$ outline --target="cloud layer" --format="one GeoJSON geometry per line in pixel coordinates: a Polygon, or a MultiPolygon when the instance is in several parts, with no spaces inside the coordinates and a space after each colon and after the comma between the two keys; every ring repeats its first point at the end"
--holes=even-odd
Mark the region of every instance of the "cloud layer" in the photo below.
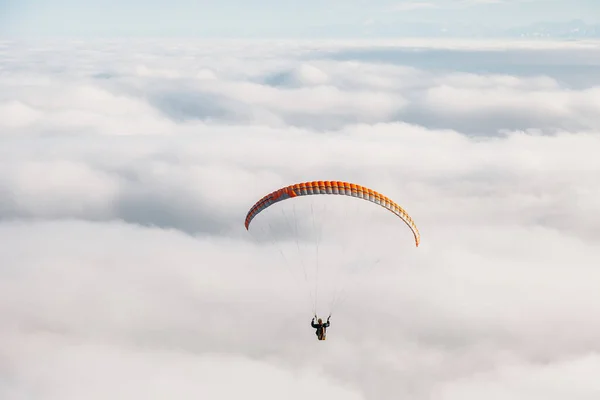
{"type": "MultiPolygon", "coordinates": [[[[318,393],[329,398],[444,400],[479,398],[596,398],[600,328],[597,287],[600,228],[600,165],[596,159],[600,145],[600,84],[592,73],[571,82],[569,70],[597,65],[598,44],[590,43],[443,43],[227,42],[130,41],[126,42],[4,42],[0,44],[0,313],[0,397],[14,399],[142,398],[240,398],[306,398],[318,393]],[[366,185],[396,200],[417,221],[423,243],[416,249],[406,225],[357,199],[316,218],[324,224],[319,290],[312,291],[314,243],[285,223],[303,204],[292,202],[256,217],[256,230],[247,233],[242,223],[250,206],[266,193],[285,185],[308,180],[346,180],[366,185]],[[315,294],[334,288],[341,280],[346,283],[335,309],[327,342],[317,342],[309,326],[315,294]],[[504,46],[506,69],[489,73],[473,68],[504,46]],[[275,232],[275,246],[252,240],[269,227],[275,232]],[[565,53],[580,57],[571,66],[559,65],[565,53]],[[357,267],[344,269],[338,250],[357,267]],[[510,67],[528,63],[526,74],[510,67]]],[[[318,313],[329,312],[324,296],[318,313]]],[[[308,217],[298,225],[310,233],[308,217]]]]}

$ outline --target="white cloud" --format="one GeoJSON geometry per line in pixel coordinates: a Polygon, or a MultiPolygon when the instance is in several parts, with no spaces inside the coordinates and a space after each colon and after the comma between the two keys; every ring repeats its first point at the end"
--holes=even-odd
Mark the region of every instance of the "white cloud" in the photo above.
{"type": "Polygon", "coordinates": [[[433,398],[438,399],[476,399],[484,396],[491,400],[509,398],[523,398],[542,397],[548,399],[561,399],[565,396],[574,396],[579,399],[593,399],[600,390],[598,383],[590,378],[589,374],[598,369],[600,365],[597,355],[590,355],[554,364],[511,365],[493,373],[479,374],[464,381],[454,382],[442,387],[433,398]],[[574,391],[573,387],[578,387],[574,391]]]}
{"type": "MultiPolygon", "coordinates": [[[[0,82],[0,306],[0,397],[42,399],[164,397],[167,393],[182,398],[307,397],[317,393],[332,399],[463,399],[489,397],[527,399],[531,396],[585,398],[597,392],[598,270],[600,227],[598,84],[593,76],[577,89],[542,68],[518,75],[508,70],[485,74],[452,66],[453,48],[471,52],[474,64],[481,57],[474,43],[375,43],[366,50],[401,55],[385,62],[343,58],[365,45],[328,42],[212,43],[131,42],[79,44],[88,52],[73,54],[66,44],[37,50],[10,43],[23,61],[2,61],[5,75],[0,82]],[[315,255],[315,247],[304,240],[313,225],[300,223],[275,234],[283,241],[299,228],[299,240],[264,248],[242,226],[247,209],[261,196],[286,184],[315,179],[341,179],[365,184],[398,201],[415,218],[423,239],[418,249],[404,224],[388,224],[388,214],[357,200],[326,214],[336,231],[320,242],[319,314],[324,312],[339,277],[347,283],[336,306],[327,342],[317,342],[309,325],[313,296],[312,269],[300,264],[315,255]],[[426,67],[404,64],[411,52],[434,57],[446,45],[444,63],[426,67]],[[348,240],[342,255],[358,263],[355,273],[333,271],[342,237],[348,240]],[[64,71],[50,67],[63,57],[64,71]],[[352,230],[351,218],[365,225],[352,230]]],[[[507,54],[523,57],[576,55],[581,44],[536,44],[483,43],[485,51],[508,47],[507,54]]],[[[299,201],[256,217],[252,227],[282,228],[276,223],[302,211],[299,201]]],[[[320,208],[305,211],[319,216],[320,208]]]]}
{"type": "Polygon", "coordinates": [[[67,342],[57,335],[31,335],[24,338],[2,337],[13,346],[5,359],[13,365],[13,377],[20,385],[1,387],[0,392],[5,398],[15,398],[76,399],[83,397],[91,399],[115,398],[120,399],[160,399],[173,396],[183,399],[194,399],[199,397],[217,399],[229,399],[247,396],[269,399],[280,399],[282,395],[290,399],[305,399],[317,390],[321,395],[334,398],[362,399],[360,395],[320,375],[318,370],[305,368],[301,371],[293,371],[262,361],[240,356],[211,354],[197,355],[175,351],[149,351],[144,348],[109,346],[111,345],[67,342]]]}
{"type": "Polygon", "coordinates": [[[394,5],[394,10],[403,12],[406,11],[410,11],[422,9],[426,9],[437,8],[436,4],[430,2],[412,1],[407,1],[409,2],[404,2],[394,5]]]}
{"type": "MultiPolygon", "coordinates": [[[[504,0],[464,0],[461,2],[468,4],[478,5],[481,4],[495,4],[508,3],[508,1],[504,0]]],[[[518,0],[514,2],[518,2],[527,1],[529,0],[518,0]]]]}
{"type": "Polygon", "coordinates": [[[439,9],[439,10],[460,8],[477,6],[482,5],[490,5],[505,4],[541,1],[548,1],[546,0],[449,0],[445,1],[437,1],[433,2],[427,1],[406,1],[398,3],[393,6],[393,10],[402,12],[428,9],[439,9]]]}

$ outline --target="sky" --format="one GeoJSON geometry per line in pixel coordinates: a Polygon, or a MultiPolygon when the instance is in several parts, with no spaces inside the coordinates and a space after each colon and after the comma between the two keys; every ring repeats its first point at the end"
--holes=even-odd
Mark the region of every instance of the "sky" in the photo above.
{"type": "MultiPolygon", "coordinates": [[[[0,398],[10,400],[149,399],[268,399],[421,400],[597,400],[600,393],[600,295],[598,290],[600,246],[600,41],[421,38],[369,39],[301,38],[247,39],[238,25],[228,38],[173,38],[169,26],[150,27],[155,17],[172,15],[150,1],[131,38],[115,38],[104,23],[108,11],[87,10],[68,2],[39,3],[2,1],[5,35],[0,41],[0,363],[0,398]],[[258,214],[247,231],[243,224],[249,209],[262,197],[286,185],[317,180],[346,181],[366,186],[396,201],[415,222],[421,236],[418,248],[407,224],[376,204],[347,196],[309,196],[285,200],[258,214]],[[326,341],[318,341],[310,325],[313,315],[332,318],[326,341]]],[[[367,18],[358,3],[340,2],[330,6],[349,21],[367,18]]],[[[124,27],[143,6],[132,4],[110,23],[124,27]]],[[[308,27],[308,4],[296,21],[273,31],[308,27]]],[[[211,9],[213,33],[219,32],[214,15],[227,15],[227,1],[211,9]]],[[[247,31],[255,32],[249,16],[263,12],[243,3],[247,31]]],[[[517,4],[467,5],[463,7],[513,7],[517,4]]],[[[434,7],[412,5],[422,12],[443,12],[434,7]]],[[[269,11],[283,16],[283,1],[269,11]]],[[[531,0],[521,7],[542,7],[531,0]]],[[[326,26],[332,14],[321,13],[326,26]]]]}
{"type": "Polygon", "coordinates": [[[303,38],[310,37],[365,37],[387,35],[418,36],[432,34],[424,24],[434,24],[435,28],[470,27],[505,29],[541,22],[565,22],[576,19],[591,23],[600,23],[600,4],[595,0],[412,0],[405,1],[381,0],[308,0],[301,2],[286,0],[233,0],[209,1],[175,0],[168,1],[114,0],[93,1],[67,0],[0,0],[0,36],[34,37],[57,36],[117,37],[126,36],[162,37],[166,36],[303,38]]]}

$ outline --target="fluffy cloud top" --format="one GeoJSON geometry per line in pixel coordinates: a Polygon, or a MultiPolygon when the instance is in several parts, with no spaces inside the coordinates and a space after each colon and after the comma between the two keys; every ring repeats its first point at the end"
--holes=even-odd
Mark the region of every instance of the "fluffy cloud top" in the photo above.
{"type": "MultiPolygon", "coordinates": [[[[357,44],[326,42],[132,42],[4,43],[0,63],[0,319],[0,397],[9,399],[150,398],[305,398],[317,395],[333,399],[532,399],[596,398],[600,328],[596,261],[600,255],[600,162],[600,91],[596,75],[585,75],[574,84],[553,65],[566,54],[598,53],[594,43],[549,44],[523,49],[523,43],[451,44],[444,50],[422,42],[357,44]],[[415,219],[423,242],[416,249],[406,225],[362,201],[351,201],[339,220],[316,217],[326,229],[319,254],[308,237],[281,223],[303,204],[290,201],[256,217],[257,230],[249,232],[242,226],[247,210],[262,196],[282,186],[308,180],[344,180],[366,185],[396,200],[415,219]],[[309,324],[315,294],[334,288],[345,281],[326,342],[317,342],[309,324]],[[547,60],[520,73],[508,69],[491,73],[456,67],[466,54],[479,62],[500,45],[508,48],[504,55],[518,65],[521,55],[547,60]],[[261,227],[276,232],[273,246],[254,240],[261,227]],[[410,63],[409,53],[449,59],[427,64],[410,63]],[[321,254],[320,289],[313,288],[314,255],[321,254]]],[[[323,296],[319,314],[330,312],[323,296]]],[[[596,65],[592,56],[580,65],[596,65]]]]}

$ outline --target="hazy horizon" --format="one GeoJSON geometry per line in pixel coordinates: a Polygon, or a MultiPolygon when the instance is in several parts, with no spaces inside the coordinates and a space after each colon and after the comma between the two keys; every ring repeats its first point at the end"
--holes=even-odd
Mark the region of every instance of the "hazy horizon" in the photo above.
{"type": "MultiPolygon", "coordinates": [[[[21,37],[61,36],[80,37],[161,37],[165,36],[223,38],[261,37],[266,38],[341,38],[405,36],[445,35],[455,27],[503,30],[544,22],[554,23],[581,20],[589,24],[600,24],[600,3],[594,0],[475,0],[423,0],[405,1],[359,0],[322,2],[313,0],[302,2],[264,0],[258,1],[225,0],[214,3],[185,0],[160,1],[108,0],[103,2],[67,0],[48,2],[37,0],[5,1],[0,1],[0,36],[21,37]]],[[[463,34],[476,36],[485,32],[466,30],[463,34]]]]}

